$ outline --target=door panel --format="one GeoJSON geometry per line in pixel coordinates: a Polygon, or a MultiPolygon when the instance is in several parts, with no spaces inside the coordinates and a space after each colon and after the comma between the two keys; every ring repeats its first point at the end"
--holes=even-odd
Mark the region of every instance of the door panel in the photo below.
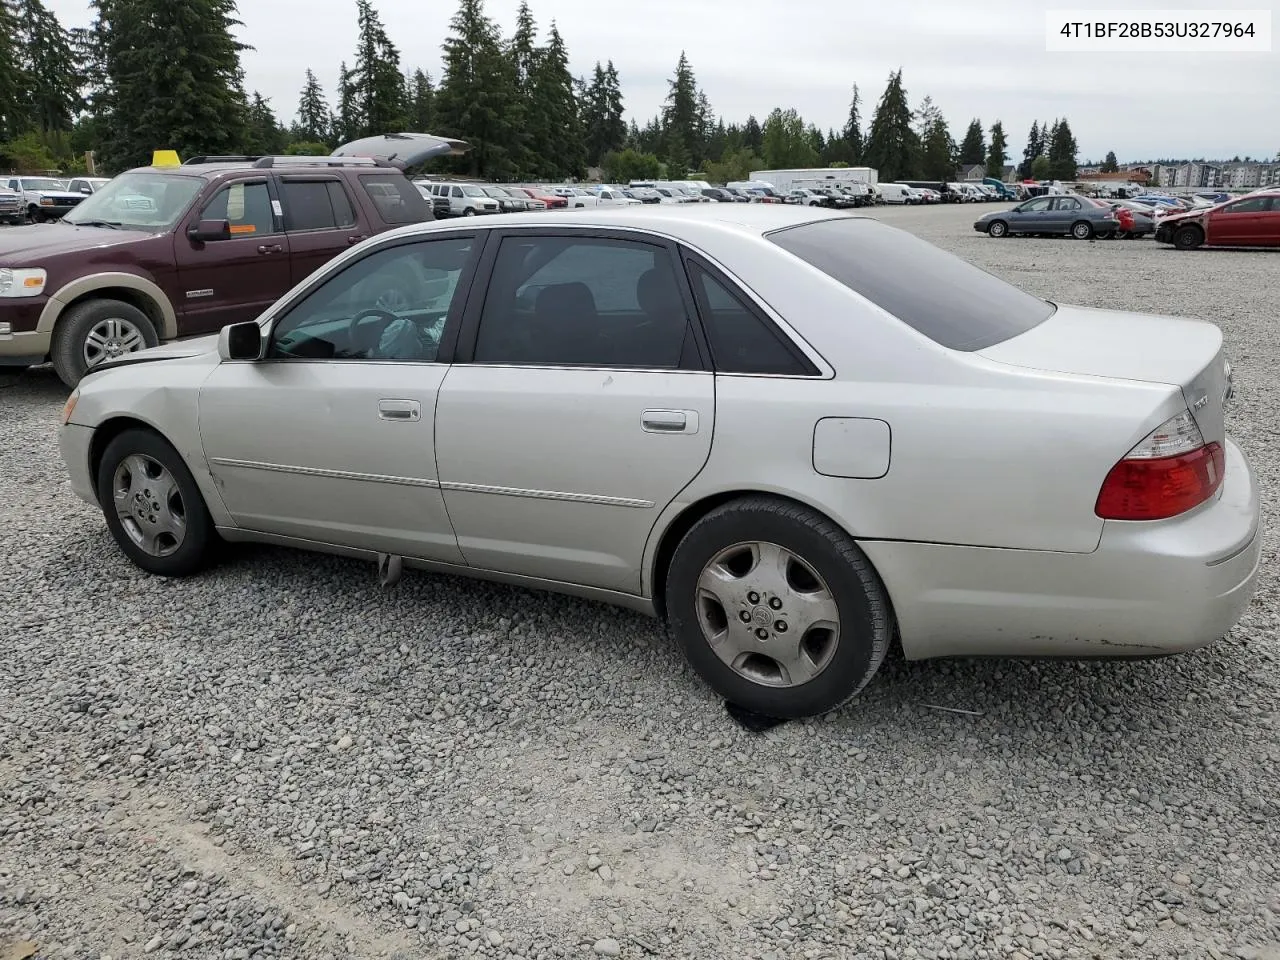
{"type": "Polygon", "coordinates": [[[1271,200],[1266,197],[1254,197],[1239,200],[1210,215],[1207,242],[1217,245],[1246,245],[1258,243],[1265,230],[1265,220],[1271,200]]]}
{"type": "Polygon", "coordinates": [[[342,180],[336,177],[319,177],[283,176],[279,181],[280,198],[290,247],[289,258],[292,284],[299,283],[330,260],[364,238],[369,231],[358,222],[356,208],[342,180]]]}
{"type": "Polygon", "coordinates": [[[698,474],[709,456],[714,420],[714,376],[708,372],[648,371],[454,365],[446,376],[437,407],[437,455],[445,502],[467,562],[478,567],[633,593],[640,592],[640,568],[646,540],[661,510],[698,474]]]}
{"type": "Polygon", "coordinates": [[[435,398],[447,369],[443,364],[342,361],[268,361],[221,364],[200,390],[200,436],[223,501],[237,524],[254,530],[397,554],[456,563],[462,563],[435,474],[433,437],[435,398]]]}
{"type": "Polygon", "coordinates": [[[175,237],[175,251],[181,296],[175,300],[180,336],[214,333],[226,324],[254,319],[290,288],[289,241],[273,211],[266,178],[227,184],[207,202],[196,207],[183,222],[175,237]],[[227,219],[232,231],[231,239],[204,243],[190,240],[187,231],[202,219],[227,219]]]}

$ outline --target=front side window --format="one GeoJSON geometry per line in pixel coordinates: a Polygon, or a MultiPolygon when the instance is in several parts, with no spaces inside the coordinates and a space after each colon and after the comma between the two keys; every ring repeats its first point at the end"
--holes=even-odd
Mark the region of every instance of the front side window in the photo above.
{"type": "Polygon", "coordinates": [[[278,359],[435,361],[443,328],[474,246],[472,238],[450,238],[410,243],[379,250],[343,268],[281,317],[272,330],[268,357],[278,359]]]}
{"type": "Polygon", "coordinates": [[[1018,208],[1019,212],[1038,212],[1048,210],[1050,203],[1050,199],[1041,197],[1028,202],[1018,208]]]}
{"type": "Polygon", "coordinates": [[[482,311],[474,358],[476,362],[542,365],[568,365],[675,369],[692,342],[687,312],[670,256],[665,247],[636,241],[588,238],[518,236],[505,238],[498,253],[482,311]]]}
{"type": "Polygon", "coordinates": [[[1048,319],[1056,309],[1053,304],[1037,298],[987,272],[907,232],[869,218],[841,218],[785,228],[766,235],[773,243],[834,279],[933,341],[954,350],[977,351],[1022,334],[1048,319]]]}
{"type": "Polygon", "coordinates": [[[127,229],[158,232],[172,228],[189,208],[206,183],[203,177],[143,172],[121,174],[104,184],[64,216],[64,221],[76,224],[106,224],[127,229]]]}
{"type": "Polygon", "coordinates": [[[203,209],[200,215],[201,220],[228,220],[232,237],[249,237],[273,234],[276,230],[268,187],[265,181],[231,183],[219,190],[203,209]]]}
{"type": "Polygon", "coordinates": [[[1272,199],[1264,196],[1247,198],[1224,207],[1222,212],[1231,214],[1254,213],[1266,212],[1269,208],[1272,199]]]}

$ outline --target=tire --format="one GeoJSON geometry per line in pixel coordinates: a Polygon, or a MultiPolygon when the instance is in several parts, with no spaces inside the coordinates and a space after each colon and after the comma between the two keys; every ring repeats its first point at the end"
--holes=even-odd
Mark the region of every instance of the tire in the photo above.
{"type": "Polygon", "coordinates": [[[74,387],[92,365],[109,356],[117,356],[158,345],[158,333],[145,313],[133,305],[115,299],[90,299],[72,306],[60,317],[55,328],[50,351],[55,371],[67,386],[74,387]],[[105,338],[105,345],[96,349],[90,345],[90,335],[95,333],[105,338]]]}
{"type": "Polygon", "coordinates": [[[666,607],[670,626],[693,668],[722,698],[771,718],[800,718],[831,711],[854,696],[870,681],[886,656],[893,633],[893,620],[887,596],[875,570],[850,537],[829,520],[800,505],[766,496],[751,496],[716,507],[692,527],[677,546],[666,574],[666,607]],[[712,577],[722,599],[698,589],[705,570],[720,569],[726,578],[712,577]],[[815,601],[825,595],[827,611],[835,610],[835,631],[826,628],[815,601]],[[801,633],[787,626],[804,622],[804,605],[819,618],[801,633]],[[725,640],[719,651],[707,636],[720,629],[725,640]],[[796,579],[770,579],[767,572],[780,569],[796,579]],[[761,556],[787,563],[758,563],[761,556]],[[806,652],[795,652],[804,639],[806,652]]]}
{"type": "Polygon", "coordinates": [[[1172,236],[1172,242],[1178,249],[1187,250],[1198,248],[1204,241],[1203,231],[1196,225],[1186,225],[1177,229],[1172,236]]]}
{"type": "Polygon", "coordinates": [[[137,566],[150,573],[168,577],[187,577],[206,567],[212,557],[216,536],[205,502],[185,462],[171,444],[150,429],[136,428],[123,431],[108,444],[97,471],[96,487],[108,528],[123,553],[137,566]],[[163,494],[165,475],[171,480],[173,493],[167,500],[163,494]],[[116,507],[119,489],[135,494],[131,497],[126,494],[121,510],[116,507]]]}
{"type": "Polygon", "coordinates": [[[468,217],[475,216],[475,210],[469,207],[464,210],[464,216],[468,217]]]}
{"type": "Polygon", "coordinates": [[[1094,231],[1092,225],[1086,221],[1078,221],[1073,223],[1070,229],[1070,235],[1077,240],[1087,240],[1094,238],[1094,231]]]}
{"type": "Polygon", "coordinates": [[[27,216],[27,222],[31,224],[35,224],[43,222],[44,216],[36,205],[28,205],[27,216]]]}
{"type": "Polygon", "coordinates": [[[987,232],[990,237],[997,238],[1005,237],[1008,233],[1008,226],[1006,222],[1001,220],[994,220],[989,224],[987,232]]]}
{"type": "Polygon", "coordinates": [[[1119,232],[1113,231],[1096,234],[1096,239],[1103,240],[1109,240],[1118,238],[1123,239],[1127,235],[1122,231],[1119,232]]]}

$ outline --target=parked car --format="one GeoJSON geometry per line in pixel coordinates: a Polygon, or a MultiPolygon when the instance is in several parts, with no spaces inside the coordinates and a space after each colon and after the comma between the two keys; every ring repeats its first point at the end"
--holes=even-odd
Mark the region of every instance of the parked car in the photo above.
{"type": "Polygon", "coordinates": [[[1157,241],[1183,249],[1192,249],[1203,245],[1238,247],[1280,247],[1280,188],[1258,192],[1204,209],[1166,215],[1159,222],[1154,236],[1157,241]]]}
{"type": "Polygon", "coordinates": [[[629,187],[624,192],[625,195],[633,199],[639,200],[642,204],[660,204],[664,198],[656,189],[643,187],[629,187]]]}
{"type": "Polygon", "coordinates": [[[489,197],[498,203],[498,210],[503,213],[524,212],[528,210],[528,200],[518,200],[496,185],[481,185],[481,190],[489,197]]]}
{"type": "Polygon", "coordinates": [[[785,203],[815,207],[819,206],[828,207],[834,206],[833,199],[827,194],[812,189],[800,188],[789,191],[785,197],[785,203]]]}
{"type": "MultiPolygon", "coordinates": [[[[19,368],[51,360],[61,380],[72,386],[97,363],[175,338],[210,333],[229,323],[250,319],[337,254],[368,237],[404,224],[432,220],[432,209],[399,168],[377,158],[302,157],[194,157],[179,166],[148,166],[120,174],[66,215],[61,223],[26,226],[0,232],[0,335],[0,366],[19,368]]],[[[432,156],[430,144],[415,141],[416,156],[432,156]]]]}
{"type": "Polygon", "coordinates": [[[1096,207],[1110,210],[1117,220],[1118,228],[1113,234],[1099,233],[1099,238],[1140,239],[1155,231],[1155,219],[1150,211],[1142,209],[1143,204],[1134,205],[1122,200],[1107,200],[1094,198],[1089,201],[1096,207]]]}
{"type": "Polygon", "coordinates": [[[566,197],[556,195],[540,187],[520,186],[515,188],[520,190],[533,199],[542,201],[547,209],[564,209],[568,207],[568,201],[566,197]]]}
{"type": "Polygon", "coordinates": [[[910,187],[896,183],[882,183],[878,185],[883,202],[889,204],[908,204],[914,202],[914,195],[910,187]]]}
{"type": "Polygon", "coordinates": [[[728,202],[730,203],[745,199],[737,196],[724,188],[714,187],[702,190],[702,195],[715,202],[728,202]]]}
{"type": "Polygon", "coordinates": [[[1119,222],[1107,205],[1095,205],[1086,198],[1069,195],[1046,195],[1033,198],[1009,210],[986,213],[973,224],[974,229],[995,238],[1011,235],[1068,235],[1076,239],[1089,240],[1100,234],[1115,233],[1119,228],[1119,222]]]}
{"type": "Polygon", "coordinates": [[[144,572],[187,576],[211,563],[218,538],[332,551],[373,560],[388,583],[407,565],[559,590],[663,616],[697,672],[725,699],[767,716],[802,717],[833,709],[866,686],[895,641],[908,659],[964,655],[1145,657],[1193,649],[1223,636],[1251,603],[1263,539],[1258,485],[1244,455],[1223,429],[1232,384],[1220,329],[1212,323],[1048,303],[879,220],[793,206],[737,205],[712,211],[598,210],[422,224],[368,240],[322,268],[261,314],[202,340],[168,345],[98,367],[69,396],[58,438],[73,492],[102,511],[118,549],[144,572]]]}
{"type": "Polygon", "coordinates": [[[500,212],[499,201],[487,194],[481,184],[444,181],[445,182],[432,182],[430,188],[434,196],[446,198],[450,206],[450,215],[467,217],[496,214],[500,212]]]}
{"type": "Polygon", "coordinates": [[[90,195],[95,192],[108,182],[110,182],[110,178],[94,177],[82,177],[71,179],[67,185],[68,192],[78,193],[85,195],[90,195]]]}
{"type": "Polygon", "coordinates": [[[508,185],[492,185],[492,188],[502,192],[524,205],[523,209],[527,211],[539,211],[547,209],[546,201],[536,199],[520,188],[508,185]]]}
{"type": "Polygon", "coordinates": [[[26,217],[23,200],[23,195],[9,188],[5,181],[0,181],[0,223],[14,225],[23,223],[26,217]]]}
{"type": "Polygon", "coordinates": [[[86,198],[83,193],[69,191],[64,181],[47,177],[21,176],[12,176],[0,182],[20,195],[28,223],[41,223],[59,219],[86,198]]]}
{"type": "Polygon", "coordinates": [[[436,196],[432,190],[430,181],[414,180],[413,184],[431,206],[434,219],[446,219],[452,216],[451,204],[449,198],[444,196],[436,196]]]}

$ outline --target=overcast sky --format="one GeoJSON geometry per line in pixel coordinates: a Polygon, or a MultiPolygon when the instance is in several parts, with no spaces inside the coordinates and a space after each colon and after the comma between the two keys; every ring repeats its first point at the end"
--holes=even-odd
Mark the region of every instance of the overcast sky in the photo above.
{"type": "MultiPolygon", "coordinates": [[[[835,0],[736,0],[732,3],[655,0],[612,7],[597,0],[529,0],[540,30],[555,20],[567,44],[574,74],[587,74],[597,60],[613,59],[620,75],[628,115],[642,122],[658,110],[682,48],[716,111],[730,121],[765,116],[773,106],[793,107],[824,129],[843,126],[853,83],[862,92],[864,125],[868,123],[889,72],[900,67],[913,108],[927,93],[941,107],[958,141],[971,117],[1004,121],[1012,155],[1021,155],[1031,121],[1067,116],[1078,141],[1081,162],[1115,151],[1121,161],[1165,157],[1275,157],[1280,143],[1280,52],[1217,54],[1167,53],[1118,54],[1045,52],[1045,9],[1119,6],[1032,0],[907,0],[848,3],[835,0]]],[[[340,61],[353,59],[356,29],[354,0],[241,0],[242,40],[255,48],[243,55],[247,89],[261,91],[284,122],[293,119],[305,69],[312,66],[332,99],[340,61]]],[[[457,0],[374,0],[406,69],[421,67],[439,80],[442,42],[457,0]]],[[[1269,8],[1278,28],[1280,0],[1165,0],[1159,3],[1127,0],[1125,8],[1269,8]]],[[[88,24],[90,16],[87,0],[45,0],[68,27],[88,24]]],[[[487,11],[509,34],[519,0],[486,0],[487,11]]]]}

